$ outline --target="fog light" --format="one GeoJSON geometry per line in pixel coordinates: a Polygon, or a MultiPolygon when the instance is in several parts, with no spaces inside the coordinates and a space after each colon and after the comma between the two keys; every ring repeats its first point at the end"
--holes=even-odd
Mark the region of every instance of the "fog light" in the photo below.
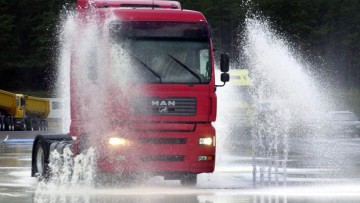
{"type": "Polygon", "coordinates": [[[126,144],[127,142],[127,140],[123,138],[114,137],[110,137],[112,138],[109,138],[108,143],[113,146],[121,146],[126,144]]]}
{"type": "Polygon", "coordinates": [[[199,145],[206,145],[211,146],[211,145],[215,146],[215,144],[212,137],[202,137],[200,138],[199,139],[199,145]]]}
{"type": "Polygon", "coordinates": [[[214,160],[213,157],[214,156],[198,156],[198,161],[210,161],[214,160]]]}

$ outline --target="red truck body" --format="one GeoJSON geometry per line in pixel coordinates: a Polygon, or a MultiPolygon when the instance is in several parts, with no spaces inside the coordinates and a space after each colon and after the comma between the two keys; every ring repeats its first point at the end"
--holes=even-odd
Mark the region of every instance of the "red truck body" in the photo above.
{"type": "MultiPolygon", "coordinates": [[[[115,77],[110,67],[112,63],[111,51],[107,49],[101,49],[104,64],[101,69],[103,80],[92,88],[92,84],[79,80],[79,75],[84,75],[79,70],[85,65],[77,60],[76,53],[72,56],[70,85],[71,111],[71,123],[69,137],[72,137],[74,154],[78,154],[90,146],[94,146],[97,151],[97,170],[101,173],[125,174],[142,172],[163,175],[167,178],[181,179],[187,174],[210,173],[214,171],[215,161],[215,130],[212,124],[216,119],[217,103],[214,66],[214,55],[210,27],[202,14],[196,11],[183,10],[179,2],[173,1],[120,0],[116,1],[97,1],[90,3],[86,0],[78,0],[78,18],[86,24],[93,21],[111,31],[97,43],[111,47],[112,43],[117,43],[124,40],[131,44],[127,50],[131,62],[127,69],[139,67],[140,71],[134,74],[123,76],[121,81],[110,79],[115,77]],[[165,58],[162,62],[168,62],[173,65],[163,65],[158,68],[150,61],[162,53],[165,58]],[[94,103],[99,107],[96,112],[89,109],[94,103]],[[186,57],[181,59],[180,50],[186,50],[186,57]],[[102,88],[102,94],[96,94],[97,88],[102,88]],[[92,91],[83,91],[87,88],[92,91]]],[[[35,140],[33,156],[37,154],[35,140]]],[[[33,169],[33,174],[40,170],[33,169]]],[[[33,168],[36,161],[33,157],[33,168]]]]}

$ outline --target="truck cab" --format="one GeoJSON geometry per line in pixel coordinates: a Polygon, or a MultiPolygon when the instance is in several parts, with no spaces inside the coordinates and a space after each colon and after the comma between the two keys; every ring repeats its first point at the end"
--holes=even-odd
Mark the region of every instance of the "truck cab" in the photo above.
{"type": "Polygon", "coordinates": [[[16,111],[15,118],[22,118],[24,117],[25,105],[25,99],[23,94],[16,94],[16,111]]]}
{"type": "MultiPolygon", "coordinates": [[[[214,57],[210,26],[200,12],[181,9],[180,3],[175,1],[98,1],[91,3],[87,1],[79,0],[77,4],[80,22],[87,23],[97,21],[100,49],[93,49],[91,57],[95,62],[87,66],[76,52],[72,57],[71,72],[71,118],[70,133],[64,137],[71,146],[75,155],[81,153],[92,145],[97,150],[97,172],[108,174],[124,174],[147,173],[163,176],[167,179],[180,179],[182,184],[196,184],[198,173],[210,173],[214,171],[216,152],[216,132],[212,124],[216,119],[217,103],[215,77],[214,57]],[[99,60],[103,63],[99,66],[93,64],[99,64],[99,60]]],[[[40,136],[34,140],[33,161],[33,175],[40,172],[45,166],[37,164],[37,148],[48,148],[56,150],[56,146],[50,147],[41,146],[50,137],[40,136]]],[[[221,63],[222,79],[224,83],[229,80],[228,69],[229,60],[227,54],[223,54],[221,63]]]]}

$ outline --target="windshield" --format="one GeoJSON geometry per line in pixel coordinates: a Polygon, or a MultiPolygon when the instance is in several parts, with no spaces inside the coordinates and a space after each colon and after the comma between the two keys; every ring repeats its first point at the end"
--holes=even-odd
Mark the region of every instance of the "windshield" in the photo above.
{"type": "Polygon", "coordinates": [[[120,48],[122,53],[125,53],[129,60],[128,68],[135,74],[131,81],[149,83],[181,83],[202,84],[210,82],[211,70],[209,32],[205,23],[188,23],[166,22],[124,22],[122,23],[112,23],[111,30],[112,46],[118,53],[120,48]]]}
{"type": "Polygon", "coordinates": [[[19,108],[20,106],[20,99],[17,95],[16,100],[16,107],[19,108]]]}

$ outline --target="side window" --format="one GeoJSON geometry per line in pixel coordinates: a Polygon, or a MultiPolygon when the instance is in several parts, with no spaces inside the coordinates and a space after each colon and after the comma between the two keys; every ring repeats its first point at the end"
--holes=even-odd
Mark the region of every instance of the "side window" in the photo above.
{"type": "Polygon", "coordinates": [[[20,100],[17,96],[16,98],[16,107],[19,107],[20,103],[20,100]]]}
{"type": "Polygon", "coordinates": [[[209,53],[209,49],[203,49],[199,51],[200,63],[200,74],[202,75],[208,79],[209,79],[210,75],[209,77],[210,66],[209,53]]]}

